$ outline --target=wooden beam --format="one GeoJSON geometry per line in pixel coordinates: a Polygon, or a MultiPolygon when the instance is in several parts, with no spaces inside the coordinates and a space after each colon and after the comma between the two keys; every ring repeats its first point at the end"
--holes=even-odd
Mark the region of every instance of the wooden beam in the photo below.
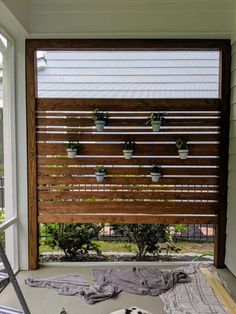
{"type": "Polygon", "coordinates": [[[220,268],[225,268],[225,256],[226,234],[227,201],[227,196],[228,168],[228,160],[229,156],[228,152],[229,148],[229,128],[230,106],[230,88],[231,66],[231,47],[229,43],[221,51],[221,86],[220,91],[221,95],[221,119],[220,124],[221,128],[220,137],[220,144],[219,153],[220,157],[219,166],[219,182],[220,192],[219,197],[220,201],[219,214],[219,223],[216,228],[215,243],[215,250],[214,263],[215,267],[220,268]]]}
{"type": "Polygon", "coordinates": [[[36,53],[35,49],[26,45],[26,69],[27,91],[27,110],[28,152],[28,212],[29,224],[28,228],[29,240],[29,270],[37,269],[38,265],[38,245],[39,241],[38,236],[37,205],[37,162],[36,155],[37,157],[36,142],[36,132],[35,105],[36,91],[37,85],[36,70],[36,53]]]}
{"type": "Polygon", "coordinates": [[[218,218],[216,215],[208,216],[178,215],[180,216],[172,215],[162,215],[140,214],[133,215],[117,214],[111,215],[103,214],[105,215],[99,214],[69,214],[63,215],[59,214],[43,214],[38,217],[39,223],[92,223],[108,223],[131,224],[139,223],[148,224],[202,224],[214,224],[218,222],[218,218]]]}
{"type": "Polygon", "coordinates": [[[171,108],[171,111],[199,111],[203,110],[207,111],[212,110],[220,110],[220,99],[98,99],[78,99],[70,98],[61,99],[51,98],[47,99],[44,98],[36,100],[37,106],[37,111],[46,111],[44,110],[53,111],[92,111],[102,104],[103,110],[110,111],[150,111],[161,110],[165,111],[171,108]]]}

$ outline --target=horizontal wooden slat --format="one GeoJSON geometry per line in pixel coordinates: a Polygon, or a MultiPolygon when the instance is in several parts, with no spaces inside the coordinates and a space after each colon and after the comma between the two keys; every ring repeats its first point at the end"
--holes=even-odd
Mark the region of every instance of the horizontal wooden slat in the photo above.
{"type": "Polygon", "coordinates": [[[213,224],[218,223],[218,216],[214,215],[186,215],[165,215],[137,214],[133,215],[121,214],[123,215],[115,214],[103,214],[105,215],[97,214],[98,215],[92,214],[58,214],[44,214],[39,214],[38,221],[40,223],[92,223],[113,223],[128,224],[132,223],[155,224],[202,224],[213,224]]]}
{"type": "MultiPolygon", "coordinates": [[[[193,127],[187,126],[160,126],[160,132],[171,134],[179,134],[175,136],[179,137],[185,134],[192,134],[190,133],[199,134],[206,134],[204,135],[219,133],[220,128],[217,126],[191,126],[193,127]]],[[[67,132],[72,133],[83,134],[89,132],[98,133],[95,126],[91,127],[85,127],[83,126],[79,128],[65,128],[62,126],[57,127],[45,126],[37,126],[37,131],[44,132],[48,132],[65,133],[67,132]]],[[[153,130],[150,126],[136,127],[129,128],[125,127],[113,127],[105,126],[105,127],[102,133],[104,136],[106,133],[131,134],[143,133],[153,134],[153,130]]]]}
{"type": "Polygon", "coordinates": [[[146,192],[148,191],[142,192],[132,190],[134,191],[120,192],[113,192],[115,191],[109,192],[105,191],[101,192],[102,191],[96,192],[95,191],[89,192],[76,192],[78,191],[70,192],[38,192],[38,199],[42,201],[49,200],[62,200],[66,201],[66,200],[89,199],[93,200],[104,199],[108,199],[112,200],[117,199],[149,199],[178,200],[218,200],[218,193],[189,192],[174,192],[169,191],[163,192],[146,192]]]}
{"type": "Polygon", "coordinates": [[[66,158],[58,157],[39,157],[38,155],[37,162],[38,166],[45,165],[131,165],[129,164],[136,165],[151,165],[155,164],[166,165],[206,165],[204,166],[213,165],[218,165],[219,161],[219,158],[189,158],[185,160],[181,160],[177,157],[165,158],[167,157],[159,158],[135,158],[135,155],[132,159],[131,158],[132,162],[121,157],[122,158],[111,158],[113,157],[108,158],[104,157],[92,158],[70,158],[64,157],[66,158]]]}
{"type": "MultiPolygon", "coordinates": [[[[94,141],[92,142],[101,141],[125,141],[127,138],[127,134],[118,134],[120,133],[112,134],[104,134],[92,132],[87,134],[79,133],[69,134],[47,133],[37,133],[37,141],[68,141],[71,137],[77,141],[94,141]]],[[[148,132],[148,134],[133,134],[132,139],[136,141],[175,141],[178,135],[174,134],[165,134],[157,132],[148,132]]],[[[201,142],[210,141],[219,141],[219,134],[182,134],[180,138],[190,141],[197,141],[201,142]]]]}
{"type": "Polygon", "coordinates": [[[63,111],[67,110],[74,111],[81,111],[81,108],[86,111],[92,111],[99,107],[104,111],[110,110],[111,111],[121,111],[125,110],[134,111],[157,111],[163,110],[165,111],[171,109],[173,111],[185,110],[189,111],[214,110],[220,110],[220,100],[216,99],[149,99],[135,99],[135,103],[133,99],[58,99],[52,98],[48,99],[44,98],[45,99],[41,98],[36,100],[36,110],[44,110],[63,111]]]}
{"type": "MultiPolygon", "coordinates": [[[[95,175],[94,177],[56,177],[38,176],[38,184],[63,184],[61,185],[68,184],[90,184],[88,183],[94,184],[96,181],[95,175]]],[[[218,177],[191,177],[162,177],[158,183],[161,184],[207,184],[218,184],[218,177]]],[[[106,177],[104,183],[111,184],[125,184],[123,183],[130,184],[154,184],[151,182],[151,178],[147,177],[106,177]]]]}
{"type": "MultiPolygon", "coordinates": [[[[80,154],[81,155],[100,155],[102,156],[107,155],[112,156],[119,155],[123,155],[122,149],[122,144],[80,144],[78,152],[78,158],[80,154]]],[[[174,143],[172,144],[138,144],[135,146],[134,155],[143,156],[151,156],[160,155],[164,156],[166,155],[173,156],[177,156],[177,150],[174,143]]],[[[190,156],[217,156],[219,153],[219,145],[215,144],[202,145],[192,144],[190,147],[190,156]]],[[[58,154],[60,155],[67,154],[66,152],[67,146],[64,144],[37,144],[37,151],[39,155],[50,155],[58,154]]]]}
{"type": "MultiPolygon", "coordinates": [[[[81,111],[70,111],[70,109],[67,109],[67,111],[38,111],[36,112],[36,116],[37,118],[42,117],[54,118],[55,117],[66,117],[79,118],[79,117],[83,118],[92,119],[93,112],[91,111],[84,111],[81,107],[81,111]]],[[[165,115],[165,117],[197,117],[195,118],[204,117],[213,117],[217,118],[220,117],[220,111],[182,111],[178,110],[180,111],[162,111],[165,115]]],[[[107,111],[109,115],[109,119],[124,118],[131,118],[148,119],[150,115],[150,111],[146,110],[147,111],[128,111],[130,110],[122,111],[111,111],[109,110],[107,111]]]]}
{"type": "Polygon", "coordinates": [[[204,193],[213,191],[214,192],[218,192],[218,185],[176,185],[178,186],[172,185],[155,185],[145,184],[141,185],[123,184],[95,184],[98,182],[94,182],[94,184],[87,184],[79,185],[75,184],[61,185],[38,185],[38,191],[51,191],[55,192],[74,191],[78,192],[81,191],[96,191],[94,192],[101,191],[127,191],[134,192],[132,191],[148,192],[152,191],[157,192],[161,192],[165,191],[170,192],[187,192],[185,191],[204,193]]]}
{"type": "MultiPolygon", "coordinates": [[[[62,175],[66,176],[73,175],[83,175],[81,174],[93,175],[95,172],[95,168],[69,167],[62,167],[58,168],[54,167],[53,168],[49,167],[43,168],[41,166],[38,170],[38,175],[62,175]]],[[[162,173],[166,175],[217,175],[219,171],[217,168],[162,168],[162,173]]],[[[126,175],[130,174],[131,175],[150,175],[150,168],[141,168],[143,167],[135,168],[106,168],[106,174],[109,175],[122,175],[122,174],[126,175]]]]}
{"type": "Polygon", "coordinates": [[[38,206],[39,213],[52,213],[56,214],[61,213],[84,213],[88,214],[95,213],[106,213],[108,214],[112,212],[113,214],[118,213],[141,213],[158,214],[162,213],[171,214],[216,214],[218,207],[218,203],[190,203],[186,202],[182,203],[178,202],[148,202],[150,201],[142,202],[135,201],[129,202],[110,201],[88,202],[61,202],[39,201],[38,206]]]}
{"type": "MultiPolygon", "coordinates": [[[[37,118],[36,120],[37,126],[65,126],[69,127],[88,126],[93,126],[95,125],[92,119],[88,119],[60,118],[37,118]]],[[[214,126],[219,124],[219,119],[210,119],[206,117],[202,117],[202,119],[182,119],[166,118],[161,125],[166,126],[214,126]]],[[[146,126],[146,119],[109,119],[106,124],[106,126],[115,127],[119,126],[126,127],[133,127],[146,126]]]]}

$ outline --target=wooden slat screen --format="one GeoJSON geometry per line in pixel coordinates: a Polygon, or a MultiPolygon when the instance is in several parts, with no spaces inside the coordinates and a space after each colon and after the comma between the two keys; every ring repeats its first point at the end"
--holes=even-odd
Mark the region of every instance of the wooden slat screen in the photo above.
{"type": "Polygon", "coordinates": [[[220,100],[204,100],[184,99],[180,100],[128,99],[36,99],[37,172],[38,206],[39,222],[112,222],[131,222],[156,223],[185,221],[192,222],[216,222],[219,205],[219,150],[221,109],[220,100]],[[103,132],[97,132],[92,119],[92,111],[97,108],[109,112],[110,118],[103,132]],[[153,132],[150,126],[146,126],[146,121],[151,111],[161,111],[167,114],[159,132],[153,132]],[[190,147],[189,159],[180,161],[175,144],[176,139],[180,137],[187,140],[190,147]],[[136,144],[132,160],[125,160],[122,151],[122,143],[128,139],[134,139],[136,144]],[[66,144],[71,137],[81,143],[76,158],[67,158],[66,144]],[[150,176],[150,167],[155,163],[161,166],[163,175],[158,183],[152,183],[150,176]],[[102,183],[96,182],[94,169],[96,165],[104,165],[108,174],[102,183]]]}

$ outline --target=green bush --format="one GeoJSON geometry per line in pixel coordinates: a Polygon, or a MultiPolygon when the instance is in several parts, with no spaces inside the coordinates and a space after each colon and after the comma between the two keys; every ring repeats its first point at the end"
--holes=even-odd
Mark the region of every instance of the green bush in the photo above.
{"type": "Polygon", "coordinates": [[[147,253],[159,253],[159,244],[168,241],[168,235],[167,231],[168,229],[168,225],[152,224],[130,224],[124,225],[112,224],[111,226],[113,230],[114,230],[120,235],[126,237],[137,246],[137,258],[139,261],[144,260],[147,253]]]}
{"type": "MultiPolygon", "coordinates": [[[[5,248],[5,231],[1,232],[0,233],[0,241],[3,247],[5,248]]],[[[4,222],[5,220],[5,215],[4,211],[0,211],[0,224],[4,222]]]]}
{"type": "Polygon", "coordinates": [[[63,250],[65,254],[67,259],[75,259],[89,254],[89,251],[94,251],[100,253],[98,246],[92,241],[99,238],[99,233],[102,229],[102,225],[90,224],[44,224],[41,228],[41,233],[44,234],[45,238],[42,242],[46,245],[48,245],[53,248],[56,246],[63,250]]]}

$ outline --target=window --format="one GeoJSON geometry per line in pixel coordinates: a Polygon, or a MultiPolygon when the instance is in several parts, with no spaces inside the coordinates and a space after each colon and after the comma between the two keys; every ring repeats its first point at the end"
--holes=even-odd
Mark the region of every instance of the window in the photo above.
{"type": "Polygon", "coordinates": [[[99,99],[104,98],[157,98],[219,98],[219,73],[220,55],[219,51],[173,51],[166,51],[46,51],[38,51],[37,59],[38,65],[38,97],[43,98],[95,98],[99,99]]]}
{"type": "Polygon", "coordinates": [[[14,105],[14,56],[14,47],[12,39],[6,34],[0,30],[0,220],[1,241],[5,240],[5,246],[8,257],[11,264],[14,269],[18,269],[17,242],[17,226],[16,222],[17,218],[16,195],[16,188],[15,145],[15,123],[14,116],[15,118],[14,105]]]}

